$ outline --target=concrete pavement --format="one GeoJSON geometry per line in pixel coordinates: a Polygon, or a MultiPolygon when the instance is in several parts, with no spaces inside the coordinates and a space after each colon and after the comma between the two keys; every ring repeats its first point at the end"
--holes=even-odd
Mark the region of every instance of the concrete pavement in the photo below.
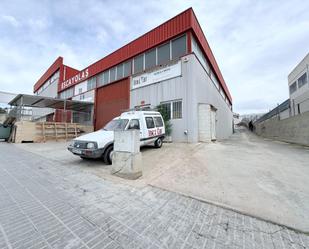
{"type": "Polygon", "coordinates": [[[106,180],[87,172],[80,170],[80,166],[64,165],[56,160],[50,160],[45,157],[25,151],[11,144],[0,143],[0,248],[309,248],[309,237],[288,229],[234,212],[171,192],[148,186],[137,188],[127,185],[106,180]]]}
{"type": "Polygon", "coordinates": [[[241,128],[228,140],[210,144],[200,144],[190,150],[190,156],[173,162],[175,166],[168,168],[164,174],[151,181],[151,185],[187,195],[235,209],[242,212],[304,231],[309,233],[309,148],[261,138],[241,128]]]}
{"type": "Polygon", "coordinates": [[[27,144],[14,145],[43,157],[50,161],[61,164],[63,168],[71,167],[78,168],[82,171],[94,174],[104,179],[140,188],[150,185],[196,198],[240,211],[244,213],[289,226],[302,231],[309,232],[309,190],[308,186],[309,176],[309,148],[261,138],[243,129],[239,129],[230,139],[214,143],[186,144],[177,143],[166,144],[160,149],[148,147],[142,149],[143,161],[143,176],[136,181],[126,180],[110,175],[110,166],[105,165],[100,161],[85,161],[67,151],[65,143],[27,144]]]}

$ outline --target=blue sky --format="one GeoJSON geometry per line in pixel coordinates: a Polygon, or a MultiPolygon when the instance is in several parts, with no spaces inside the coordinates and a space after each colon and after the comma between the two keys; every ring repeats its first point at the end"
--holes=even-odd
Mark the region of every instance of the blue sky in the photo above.
{"type": "Polygon", "coordinates": [[[244,0],[216,1],[192,1],[170,0],[144,1],[90,0],[86,1],[72,0],[0,0],[0,91],[4,91],[20,93],[32,93],[33,85],[42,74],[59,55],[63,56],[65,64],[78,69],[82,69],[172,17],[189,7],[193,8],[208,40],[233,97],[234,111],[241,113],[263,112],[268,110],[288,98],[287,76],[296,65],[309,51],[309,2],[301,0],[287,1],[273,0],[266,0],[248,1],[244,0]]]}

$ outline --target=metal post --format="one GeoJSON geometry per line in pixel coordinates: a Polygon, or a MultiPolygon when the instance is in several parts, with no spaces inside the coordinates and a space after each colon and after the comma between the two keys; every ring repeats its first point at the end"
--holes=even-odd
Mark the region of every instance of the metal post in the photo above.
{"type": "Polygon", "coordinates": [[[22,112],[23,100],[23,96],[21,96],[21,101],[19,111],[19,121],[21,121],[22,117],[22,112]]]}
{"type": "Polygon", "coordinates": [[[62,121],[65,120],[64,122],[66,123],[66,99],[64,99],[64,106],[63,115],[62,116],[64,117],[62,121]]]}

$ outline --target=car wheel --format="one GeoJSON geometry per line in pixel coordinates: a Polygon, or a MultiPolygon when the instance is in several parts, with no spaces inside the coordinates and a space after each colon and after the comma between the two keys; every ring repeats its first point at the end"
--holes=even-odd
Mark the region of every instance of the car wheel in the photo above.
{"type": "Polygon", "coordinates": [[[104,162],[108,164],[112,164],[112,160],[113,146],[111,146],[107,148],[104,154],[104,162]]]}
{"type": "Polygon", "coordinates": [[[155,142],[155,147],[157,148],[161,148],[163,143],[162,138],[158,138],[155,142]]]}

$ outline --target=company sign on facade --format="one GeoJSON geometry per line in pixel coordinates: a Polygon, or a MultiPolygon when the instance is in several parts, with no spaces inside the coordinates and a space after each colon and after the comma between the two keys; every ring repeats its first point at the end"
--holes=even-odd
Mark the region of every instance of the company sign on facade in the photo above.
{"type": "Polygon", "coordinates": [[[155,71],[146,73],[143,74],[132,78],[131,90],[132,89],[134,89],[146,86],[151,84],[170,79],[176,77],[181,76],[181,61],[178,61],[176,64],[168,65],[155,71]]]}
{"type": "Polygon", "coordinates": [[[60,87],[60,91],[61,91],[85,79],[89,76],[89,73],[88,68],[87,68],[76,75],[65,81],[61,83],[60,87]]]}

